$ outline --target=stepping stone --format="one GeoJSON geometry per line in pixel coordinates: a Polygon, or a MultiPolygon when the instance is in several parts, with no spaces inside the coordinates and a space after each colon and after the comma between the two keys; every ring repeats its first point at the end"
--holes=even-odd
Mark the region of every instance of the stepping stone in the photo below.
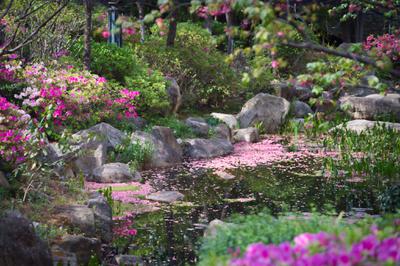
{"type": "Polygon", "coordinates": [[[184,197],[184,195],[176,191],[159,191],[146,196],[146,199],[160,202],[169,203],[173,203],[173,202],[182,200],[184,197]]]}
{"type": "Polygon", "coordinates": [[[225,180],[231,180],[235,178],[235,176],[231,174],[224,171],[215,171],[214,174],[221,178],[225,180]]]}

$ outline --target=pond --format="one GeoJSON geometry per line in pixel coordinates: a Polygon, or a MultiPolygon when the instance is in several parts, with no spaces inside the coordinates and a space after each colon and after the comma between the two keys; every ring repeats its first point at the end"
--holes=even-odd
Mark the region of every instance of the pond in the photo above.
{"type": "Polygon", "coordinates": [[[371,188],[366,184],[357,182],[332,181],[321,175],[322,158],[305,157],[300,160],[284,161],[267,165],[252,167],[244,167],[225,170],[236,177],[230,180],[223,180],[211,171],[198,169],[194,171],[184,166],[163,172],[160,179],[160,173],[144,173],[145,178],[158,190],[174,190],[185,194],[184,201],[177,204],[162,204],[159,210],[151,212],[140,214],[135,217],[135,228],[139,230],[130,253],[137,256],[141,257],[145,265],[190,265],[195,264],[197,260],[196,251],[199,245],[199,241],[207,224],[214,219],[224,220],[233,214],[246,214],[258,212],[267,208],[273,213],[284,211],[292,211],[309,212],[313,210],[325,211],[332,210],[349,212],[357,208],[367,209],[371,213],[377,212],[377,208],[374,204],[374,194],[371,188]]]}

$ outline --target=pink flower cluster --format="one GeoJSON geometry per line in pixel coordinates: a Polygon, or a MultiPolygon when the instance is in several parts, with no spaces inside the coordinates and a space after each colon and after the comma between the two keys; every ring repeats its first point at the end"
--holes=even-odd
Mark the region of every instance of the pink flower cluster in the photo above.
{"type": "Polygon", "coordinates": [[[29,140],[30,136],[26,128],[26,123],[30,120],[30,116],[13,104],[9,102],[6,98],[0,96],[0,157],[6,161],[12,164],[17,164],[23,162],[25,159],[24,154],[25,150],[24,146],[25,142],[29,140]]]}
{"type": "Polygon", "coordinates": [[[132,228],[134,221],[133,222],[133,217],[132,215],[128,215],[120,218],[114,219],[113,218],[114,223],[113,230],[114,236],[119,237],[132,237],[136,235],[137,234],[137,230],[132,228]]]}
{"type": "Polygon", "coordinates": [[[223,15],[230,12],[231,10],[230,4],[227,1],[226,3],[220,4],[218,7],[218,8],[210,10],[208,6],[202,6],[197,9],[197,15],[202,18],[206,18],[209,16],[218,16],[223,15]]]}
{"type": "Polygon", "coordinates": [[[346,244],[345,236],[338,236],[322,232],[314,234],[306,233],[297,236],[294,240],[294,246],[287,242],[276,245],[272,244],[268,245],[261,243],[256,243],[249,246],[242,258],[236,258],[231,261],[229,265],[236,266],[277,266],[281,265],[290,266],[312,266],[316,265],[335,266],[376,265],[387,265],[387,263],[393,263],[400,262],[400,237],[396,236],[386,238],[381,240],[373,233],[354,243],[350,246],[346,244]]]}
{"type": "Polygon", "coordinates": [[[88,121],[97,123],[106,119],[114,118],[133,117],[137,116],[135,105],[135,99],[139,93],[125,89],[121,90],[119,98],[110,93],[111,90],[105,78],[94,75],[86,71],[80,71],[70,67],[65,68],[57,67],[49,69],[42,64],[35,64],[26,67],[22,72],[23,79],[29,86],[21,93],[15,97],[22,100],[25,108],[32,108],[38,121],[45,121],[59,128],[78,123],[84,123],[88,121]]]}
{"type": "Polygon", "coordinates": [[[400,32],[396,32],[395,34],[385,34],[380,36],[376,36],[376,37],[372,35],[368,36],[364,44],[364,49],[368,51],[375,51],[378,57],[387,56],[396,63],[400,61],[400,32]]]}
{"type": "Polygon", "coordinates": [[[13,60],[18,56],[14,54],[10,54],[7,59],[2,62],[0,62],[0,80],[3,80],[9,82],[18,82],[17,73],[17,69],[20,68],[20,64],[13,60]]]}

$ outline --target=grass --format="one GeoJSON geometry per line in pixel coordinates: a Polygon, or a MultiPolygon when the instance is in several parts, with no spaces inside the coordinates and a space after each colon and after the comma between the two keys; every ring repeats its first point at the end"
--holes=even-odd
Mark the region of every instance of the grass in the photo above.
{"type": "Polygon", "coordinates": [[[139,190],[139,187],[134,185],[127,185],[125,186],[113,186],[112,189],[113,192],[122,191],[135,191],[139,190]]]}

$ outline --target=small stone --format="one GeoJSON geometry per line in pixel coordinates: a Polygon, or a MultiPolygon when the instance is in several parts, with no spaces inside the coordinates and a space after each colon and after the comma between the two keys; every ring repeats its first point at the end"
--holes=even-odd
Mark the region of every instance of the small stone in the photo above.
{"type": "Polygon", "coordinates": [[[232,133],[230,128],[225,124],[219,124],[213,128],[214,133],[214,137],[217,138],[224,139],[229,141],[232,142],[232,133]]]}
{"type": "Polygon", "coordinates": [[[252,128],[239,129],[234,131],[233,138],[234,141],[237,142],[245,141],[246,142],[253,143],[259,141],[259,137],[258,130],[255,128],[254,128],[250,127],[252,128]]]}
{"type": "Polygon", "coordinates": [[[168,203],[172,203],[176,201],[182,200],[184,197],[184,195],[176,191],[160,191],[151,194],[146,197],[146,199],[156,201],[168,203]]]}
{"type": "Polygon", "coordinates": [[[190,158],[199,159],[211,158],[220,156],[227,155],[233,152],[234,148],[230,141],[223,139],[185,139],[182,144],[184,152],[184,155],[190,158]]]}
{"type": "Polygon", "coordinates": [[[299,101],[294,101],[292,104],[292,113],[295,118],[305,118],[308,114],[312,114],[313,112],[309,105],[303,102],[299,101]]]}
{"type": "Polygon", "coordinates": [[[208,135],[209,130],[209,126],[206,121],[202,118],[198,118],[190,117],[186,119],[185,124],[189,127],[197,134],[203,137],[207,137],[208,135]]]}
{"type": "Polygon", "coordinates": [[[204,237],[214,237],[217,235],[218,229],[223,228],[224,228],[234,225],[231,223],[226,223],[218,219],[215,219],[211,221],[207,227],[207,228],[204,233],[204,237]]]}
{"type": "Polygon", "coordinates": [[[89,262],[92,255],[96,255],[99,259],[101,255],[101,244],[99,240],[95,238],[91,238],[85,237],[81,235],[64,235],[61,240],[56,241],[53,245],[52,249],[60,249],[66,252],[75,254],[79,266],[80,265],[88,265],[89,262]]]}
{"type": "Polygon", "coordinates": [[[133,255],[128,255],[122,254],[124,255],[119,255],[115,256],[115,259],[118,264],[118,265],[131,266],[141,265],[142,264],[142,260],[138,257],[133,255]]]}
{"type": "Polygon", "coordinates": [[[346,123],[342,124],[341,124],[330,130],[345,128],[348,130],[355,132],[359,134],[369,129],[371,129],[379,124],[391,129],[395,130],[399,132],[400,132],[400,123],[394,123],[378,121],[360,120],[353,120],[346,123]]]}
{"type": "Polygon", "coordinates": [[[231,174],[224,171],[215,171],[214,174],[221,178],[225,180],[231,180],[235,178],[235,176],[231,174]]]}
{"type": "Polygon", "coordinates": [[[238,121],[235,116],[231,114],[215,113],[211,113],[211,117],[212,117],[221,121],[227,125],[230,129],[235,129],[239,128],[239,124],[238,121]]]}
{"type": "Polygon", "coordinates": [[[103,183],[116,183],[133,181],[137,181],[141,178],[139,172],[135,172],[134,176],[130,170],[128,165],[127,164],[119,163],[110,163],[104,165],[97,168],[93,171],[93,181],[103,183]]]}

